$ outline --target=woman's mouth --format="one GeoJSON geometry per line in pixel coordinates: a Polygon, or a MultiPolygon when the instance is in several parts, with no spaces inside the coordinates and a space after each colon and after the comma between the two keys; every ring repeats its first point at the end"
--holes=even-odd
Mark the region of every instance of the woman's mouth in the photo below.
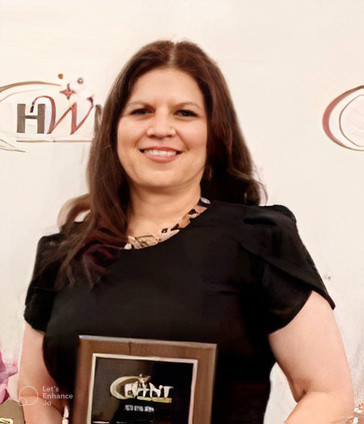
{"type": "Polygon", "coordinates": [[[182,152],[176,150],[170,149],[166,150],[158,149],[140,149],[140,152],[146,156],[147,158],[156,162],[169,162],[175,159],[178,155],[182,153],[182,152]]]}

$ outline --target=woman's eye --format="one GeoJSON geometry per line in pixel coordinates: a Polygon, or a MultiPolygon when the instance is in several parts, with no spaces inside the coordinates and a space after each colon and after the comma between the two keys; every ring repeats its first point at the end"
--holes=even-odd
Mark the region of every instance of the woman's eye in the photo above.
{"type": "Polygon", "coordinates": [[[177,114],[184,117],[197,116],[197,114],[190,110],[179,110],[178,109],[177,114]]]}
{"type": "Polygon", "coordinates": [[[137,109],[131,112],[132,115],[144,115],[148,113],[149,112],[148,109],[146,109],[140,108],[142,109],[137,109]]]}

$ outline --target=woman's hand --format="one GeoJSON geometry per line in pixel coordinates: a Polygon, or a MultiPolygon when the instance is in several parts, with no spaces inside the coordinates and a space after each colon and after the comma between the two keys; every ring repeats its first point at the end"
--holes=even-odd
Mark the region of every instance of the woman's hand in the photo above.
{"type": "Polygon", "coordinates": [[[284,424],[320,424],[345,423],[352,414],[354,407],[354,399],[349,367],[341,337],[331,308],[326,300],[317,293],[313,291],[304,306],[294,319],[286,326],[269,335],[270,344],[277,361],[287,378],[294,398],[298,403],[284,424]]]}
{"type": "Polygon", "coordinates": [[[61,424],[64,405],[66,406],[65,401],[55,398],[48,401],[44,395],[48,388],[52,391],[56,390],[58,386],[48,373],[44,362],[42,349],[44,333],[35,330],[27,322],[25,326],[18,384],[18,391],[19,401],[23,406],[24,417],[27,424],[61,424]]]}

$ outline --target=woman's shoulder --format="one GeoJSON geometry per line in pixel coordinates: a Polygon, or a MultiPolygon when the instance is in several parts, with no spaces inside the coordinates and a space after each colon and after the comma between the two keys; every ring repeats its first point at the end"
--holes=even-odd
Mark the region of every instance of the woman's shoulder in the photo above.
{"type": "Polygon", "coordinates": [[[38,250],[44,251],[45,250],[56,248],[60,245],[59,244],[67,238],[67,235],[71,234],[79,229],[81,222],[73,222],[67,230],[65,225],[60,227],[58,231],[48,234],[41,236],[38,242],[38,250]]]}
{"type": "Polygon", "coordinates": [[[63,234],[62,231],[58,231],[50,234],[41,236],[39,240],[38,241],[38,250],[44,251],[45,250],[58,246],[60,242],[61,242],[63,238],[63,234]]]}
{"type": "Polygon", "coordinates": [[[217,202],[215,207],[218,215],[224,217],[229,233],[243,249],[253,254],[263,262],[265,269],[267,265],[289,277],[291,282],[300,282],[322,294],[329,302],[331,306],[336,306],[328,294],[324,284],[313,261],[300,236],[296,223],[295,215],[288,207],[281,205],[262,206],[237,204],[224,202],[217,202]]]}
{"type": "Polygon", "coordinates": [[[43,235],[38,241],[36,251],[36,268],[41,268],[50,256],[52,256],[57,250],[63,238],[63,235],[61,231],[47,235],[43,235]]]}
{"type": "Polygon", "coordinates": [[[234,203],[222,201],[214,201],[213,206],[215,210],[215,216],[225,219],[225,223],[234,225],[234,221],[238,223],[268,225],[289,225],[296,224],[296,219],[294,213],[286,206],[280,204],[268,205],[248,205],[240,203],[234,203]]]}
{"type": "Polygon", "coordinates": [[[213,203],[215,211],[210,214],[215,225],[223,226],[241,245],[252,252],[265,257],[275,254],[286,255],[292,247],[300,246],[301,253],[303,245],[299,235],[295,215],[288,207],[279,204],[262,206],[260,205],[249,205],[219,201],[213,203]]]}
{"type": "Polygon", "coordinates": [[[44,235],[38,240],[36,251],[35,270],[35,275],[41,270],[50,266],[54,267],[59,265],[62,260],[60,250],[62,247],[62,243],[67,240],[67,235],[71,234],[80,224],[76,222],[72,224],[71,228],[65,231],[65,227],[60,227],[59,231],[50,234],[44,235]]]}

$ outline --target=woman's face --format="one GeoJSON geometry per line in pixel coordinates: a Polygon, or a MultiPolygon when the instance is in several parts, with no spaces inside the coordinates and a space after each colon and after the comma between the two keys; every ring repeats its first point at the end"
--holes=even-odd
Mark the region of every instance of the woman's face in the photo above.
{"type": "Polygon", "coordinates": [[[206,160],[207,136],[207,120],[203,96],[195,80],[185,72],[172,68],[157,68],[146,73],[138,79],[119,119],[117,130],[117,150],[120,161],[126,173],[130,190],[146,189],[167,192],[192,189],[200,184],[206,160]]]}

